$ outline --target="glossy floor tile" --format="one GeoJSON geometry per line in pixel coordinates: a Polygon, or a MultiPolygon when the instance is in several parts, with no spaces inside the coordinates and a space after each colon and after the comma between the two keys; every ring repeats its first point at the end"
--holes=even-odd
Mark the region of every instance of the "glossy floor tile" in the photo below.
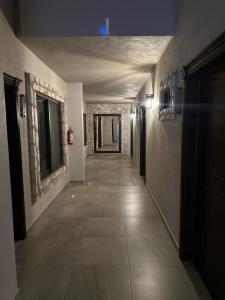
{"type": "Polygon", "coordinates": [[[69,300],[73,300],[77,299],[82,300],[127,300],[131,299],[130,279],[128,267],[95,266],[95,267],[86,266],[84,267],[78,267],[73,269],[71,278],[68,286],[66,294],[64,299],[69,300]]]}
{"type": "Polygon", "coordinates": [[[154,266],[146,266],[140,267],[131,267],[132,292],[133,300],[168,300],[195,300],[199,299],[182,267],[154,266]]]}
{"type": "Polygon", "coordinates": [[[125,236],[126,234],[125,223],[125,219],[123,218],[117,218],[104,217],[100,218],[88,218],[87,222],[83,231],[83,235],[86,236],[92,237],[105,236],[125,236]]]}
{"type": "Polygon", "coordinates": [[[198,289],[199,284],[194,288],[188,274],[192,274],[189,269],[195,270],[193,266],[186,271],[179,259],[173,243],[153,201],[135,167],[131,159],[124,156],[99,154],[101,155],[88,157],[86,161],[86,181],[77,183],[73,182],[68,184],[31,228],[28,233],[28,238],[16,247],[16,257],[18,273],[18,283],[20,291],[15,300],[148,300],[190,300],[205,299],[204,286],[201,282],[201,289],[198,289]]]}

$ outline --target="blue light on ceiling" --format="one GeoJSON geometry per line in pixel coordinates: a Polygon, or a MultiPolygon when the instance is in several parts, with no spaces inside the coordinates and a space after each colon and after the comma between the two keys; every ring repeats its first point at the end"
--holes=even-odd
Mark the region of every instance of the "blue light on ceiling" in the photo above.
{"type": "Polygon", "coordinates": [[[99,31],[100,35],[106,36],[107,34],[107,30],[106,26],[102,26],[99,31]]]}

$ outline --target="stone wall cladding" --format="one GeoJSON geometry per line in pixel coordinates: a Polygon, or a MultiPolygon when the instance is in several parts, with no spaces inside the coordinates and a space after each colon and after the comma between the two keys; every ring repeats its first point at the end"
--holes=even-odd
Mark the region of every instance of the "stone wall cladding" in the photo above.
{"type": "Polygon", "coordinates": [[[41,180],[40,165],[39,143],[38,128],[37,104],[36,97],[36,93],[39,92],[50,97],[59,101],[65,104],[65,96],[55,89],[51,87],[46,83],[38,79],[32,74],[26,73],[25,75],[26,87],[27,109],[28,130],[29,152],[30,171],[31,181],[31,187],[32,203],[37,202],[42,195],[48,192],[48,190],[56,184],[61,176],[65,173],[68,167],[68,149],[66,141],[66,127],[67,122],[66,115],[66,105],[62,105],[61,115],[62,125],[63,149],[63,155],[64,165],[56,171],[43,180],[41,180]]]}
{"type": "Polygon", "coordinates": [[[87,104],[87,127],[88,149],[88,154],[93,154],[94,152],[94,124],[93,115],[96,114],[121,114],[121,126],[122,130],[121,145],[121,153],[124,155],[130,155],[129,150],[129,139],[130,131],[129,133],[130,127],[130,118],[131,104],[87,104]]]}

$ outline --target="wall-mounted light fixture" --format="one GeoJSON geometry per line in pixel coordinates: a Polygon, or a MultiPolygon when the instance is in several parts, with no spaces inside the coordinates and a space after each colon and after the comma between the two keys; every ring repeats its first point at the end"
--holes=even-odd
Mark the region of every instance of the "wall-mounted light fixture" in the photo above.
{"type": "Polygon", "coordinates": [[[19,94],[19,98],[20,114],[21,118],[26,118],[27,114],[26,107],[26,100],[25,95],[21,94],[20,96],[19,94]]]}
{"type": "Polygon", "coordinates": [[[146,94],[146,99],[153,99],[154,97],[154,95],[152,94],[146,94]]]}
{"type": "Polygon", "coordinates": [[[106,17],[105,21],[105,25],[100,28],[99,30],[99,34],[106,37],[106,45],[107,49],[109,47],[110,37],[110,18],[108,17],[106,17]]]}
{"type": "Polygon", "coordinates": [[[152,94],[146,94],[145,105],[146,108],[148,109],[152,108],[152,102],[154,98],[154,95],[152,94]]]}
{"type": "Polygon", "coordinates": [[[135,113],[133,109],[132,111],[131,109],[130,114],[131,119],[134,119],[135,115],[135,113]]]}

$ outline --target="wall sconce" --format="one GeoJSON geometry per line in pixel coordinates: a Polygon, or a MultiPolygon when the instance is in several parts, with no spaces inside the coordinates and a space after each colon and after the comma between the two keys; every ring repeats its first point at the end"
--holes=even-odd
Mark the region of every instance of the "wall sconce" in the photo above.
{"type": "Polygon", "coordinates": [[[19,100],[20,110],[20,114],[21,118],[26,118],[27,114],[26,109],[26,100],[25,95],[21,94],[20,96],[19,94],[19,100]]]}
{"type": "Polygon", "coordinates": [[[153,99],[154,98],[154,94],[146,94],[146,99],[150,99],[148,98],[153,99]]]}
{"type": "Polygon", "coordinates": [[[135,115],[135,113],[132,109],[130,113],[131,120],[132,119],[134,119],[135,115]]]}
{"type": "Polygon", "coordinates": [[[146,94],[146,99],[148,100],[145,100],[145,108],[147,109],[151,109],[152,107],[152,102],[154,98],[154,95],[152,94],[146,94]]]}

